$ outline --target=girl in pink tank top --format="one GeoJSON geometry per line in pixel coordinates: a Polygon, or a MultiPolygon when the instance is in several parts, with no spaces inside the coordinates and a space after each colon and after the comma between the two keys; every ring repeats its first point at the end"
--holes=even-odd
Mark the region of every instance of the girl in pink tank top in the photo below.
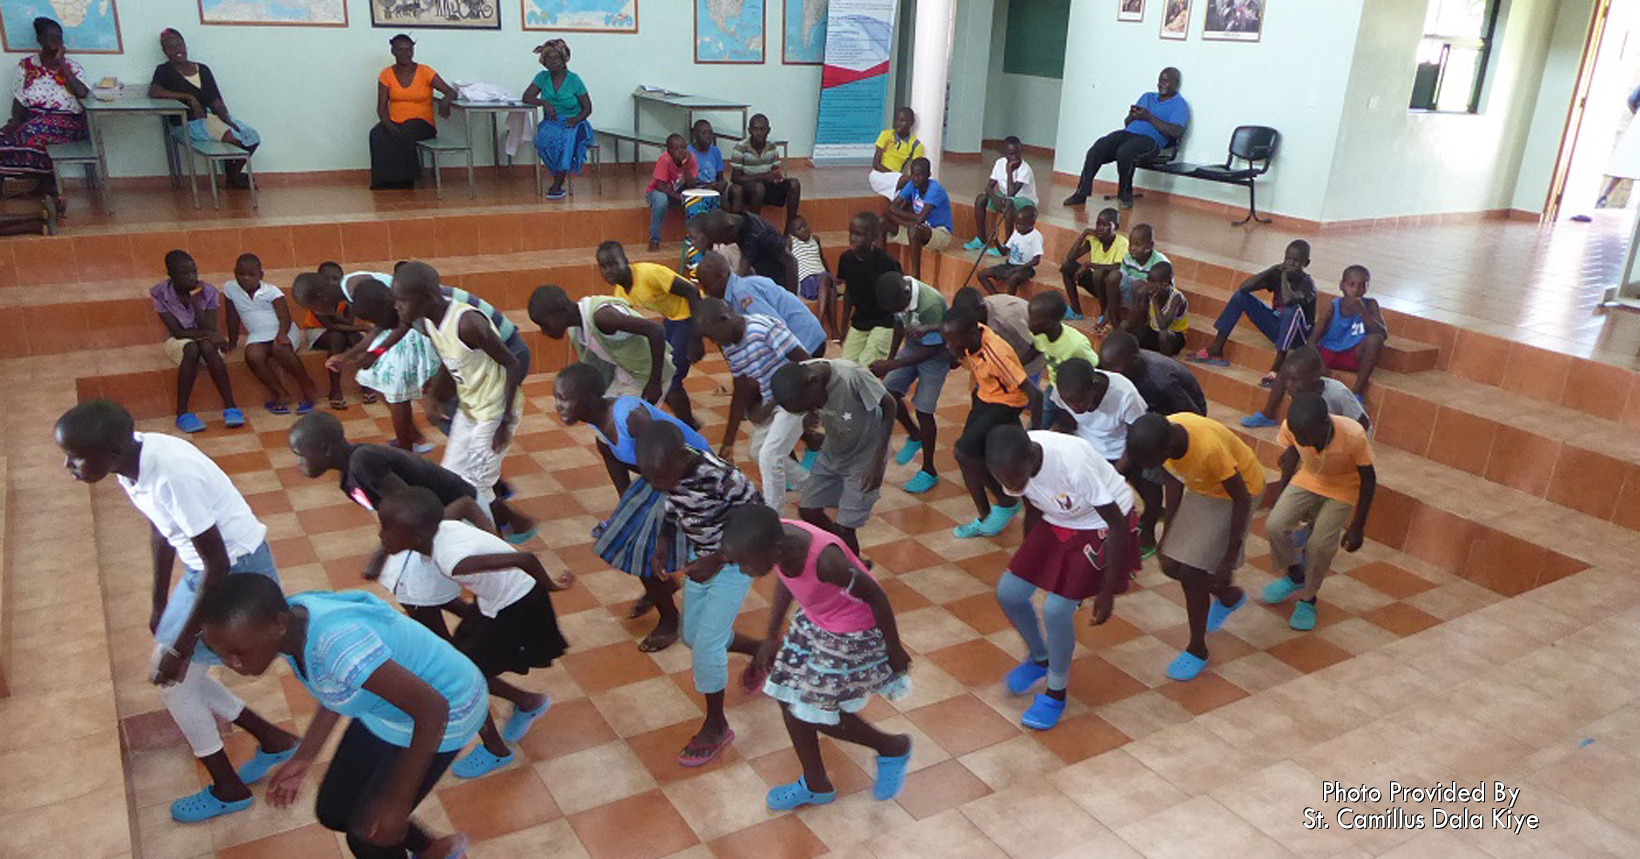
{"type": "Polygon", "coordinates": [[[874,693],[892,699],[910,693],[909,657],[901,643],[887,595],[838,535],[806,523],[780,519],[778,513],[764,505],[746,505],[730,514],[720,548],[728,560],[754,579],[778,571],[767,637],[746,673],[749,679],[766,674],[763,691],[781,703],[786,725],[804,772],[800,780],[771,789],[766,802],[776,811],[831,802],[837,797],[820,755],[819,734],[864,746],[877,752],[876,799],[889,801],[901,791],[910,755],[910,736],[885,734],[858,716],[874,693]],[[793,601],[799,608],[782,638],[781,629],[793,601]]]}

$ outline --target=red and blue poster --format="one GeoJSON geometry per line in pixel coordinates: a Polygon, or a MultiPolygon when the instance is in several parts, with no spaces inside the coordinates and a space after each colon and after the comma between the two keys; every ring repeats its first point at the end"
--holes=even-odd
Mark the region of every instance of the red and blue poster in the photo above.
{"type": "Polygon", "coordinates": [[[898,0],[830,0],[814,154],[815,161],[871,160],[876,138],[883,127],[889,68],[898,0]]]}

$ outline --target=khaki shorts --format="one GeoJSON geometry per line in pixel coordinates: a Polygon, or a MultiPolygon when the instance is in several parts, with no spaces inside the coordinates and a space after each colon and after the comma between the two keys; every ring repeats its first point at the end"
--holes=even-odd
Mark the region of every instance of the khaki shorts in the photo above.
{"type": "MultiPolygon", "coordinates": [[[[944,227],[931,227],[931,235],[924,248],[933,251],[941,251],[949,247],[953,239],[951,231],[944,227]]],[[[905,245],[909,245],[908,230],[903,229],[896,232],[890,239],[890,243],[905,245]]]]}
{"type": "Polygon", "coordinates": [[[871,363],[888,358],[892,342],[894,328],[878,327],[865,331],[850,326],[847,330],[842,347],[841,358],[857,363],[868,369],[871,363]]]}
{"type": "MultiPolygon", "coordinates": [[[[1183,495],[1178,510],[1166,529],[1158,551],[1161,556],[1175,561],[1182,565],[1212,574],[1216,571],[1232,538],[1231,526],[1232,500],[1212,497],[1186,490],[1183,495]]],[[[1240,536],[1243,543],[1243,551],[1236,561],[1237,568],[1245,561],[1245,529],[1240,536]]]]}

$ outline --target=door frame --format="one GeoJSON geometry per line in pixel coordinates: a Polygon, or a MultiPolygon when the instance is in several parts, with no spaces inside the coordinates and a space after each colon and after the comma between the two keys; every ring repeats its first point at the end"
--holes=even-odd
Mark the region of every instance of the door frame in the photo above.
{"type": "Polygon", "coordinates": [[[1612,0],[1596,0],[1589,24],[1572,98],[1569,104],[1550,185],[1540,219],[1544,223],[1551,223],[1558,217],[1576,146],[1579,138],[1588,95],[1592,82],[1594,68],[1604,37],[1612,0]]]}

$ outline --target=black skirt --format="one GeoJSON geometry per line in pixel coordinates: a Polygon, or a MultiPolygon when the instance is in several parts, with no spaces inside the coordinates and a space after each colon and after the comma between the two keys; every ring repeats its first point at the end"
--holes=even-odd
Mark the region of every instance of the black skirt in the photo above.
{"type": "Polygon", "coordinates": [[[568,646],[559,629],[549,592],[538,583],[526,595],[500,611],[495,618],[478,615],[463,620],[456,629],[454,639],[457,648],[471,659],[487,678],[504,673],[524,674],[533,668],[546,667],[566,652],[568,646]]]}
{"type": "Polygon", "coordinates": [[[421,172],[421,163],[415,142],[435,137],[437,128],[422,119],[411,119],[397,125],[398,133],[379,122],[369,132],[369,146],[371,158],[371,189],[405,189],[413,187],[421,172]]]}

